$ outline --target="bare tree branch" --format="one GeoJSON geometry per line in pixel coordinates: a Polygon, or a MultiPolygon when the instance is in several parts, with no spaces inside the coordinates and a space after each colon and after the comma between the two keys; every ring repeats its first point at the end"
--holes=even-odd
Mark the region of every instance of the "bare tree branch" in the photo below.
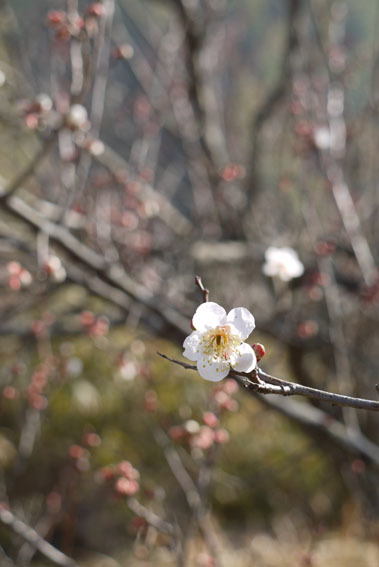
{"type": "MultiPolygon", "coordinates": [[[[330,403],[341,406],[375,411],[379,411],[379,401],[370,400],[341,395],[305,386],[278,378],[266,373],[259,369],[249,374],[239,373],[233,370],[230,371],[229,376],[237,380],[243,386],[247,389],[262,394],[276,394],[284,396],[292,396],[297,395],[330,403]]],[[[197,371],[197,367],[171,358],[163,354],[158,352],[160,356],[185,368],[197,371]]]]}
{"type": "Polygon", "coordinates": [[[25,523],[14,516],[10,511],[0,507],[0,522],[7,526],[15,533],[20,536],[31,545],[34,547],[42,554],[56,565],[63,567],[79,567],[79,564],[77,563],[71,558],[60,551],[45,540],[32,528],[25,523]]]}

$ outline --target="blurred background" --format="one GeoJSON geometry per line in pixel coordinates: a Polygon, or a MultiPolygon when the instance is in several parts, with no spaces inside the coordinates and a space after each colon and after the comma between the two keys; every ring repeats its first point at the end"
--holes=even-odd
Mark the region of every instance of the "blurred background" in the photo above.
{"type": "Polygon", "coordinates": [[[243,305],[254,314],[257,326],[249,341],[266,345],[260,368],[282,378],[337,393],[377,400],[379,335],[378,206],[379,5],[376,1],[286,0],[32,0],[0,0],[0,420],[0,562],[1,566],[187,567],[282,567],[377,566],[379,562],[379,415],[305,399],[250,395],[229,378],[215,385],[157,355],[158,351],[182,361],[182,341],[191,331],[191,317],[204,296],[193,280],[197,273],[210,291],[210,299],[229,309],[243,305]]]}

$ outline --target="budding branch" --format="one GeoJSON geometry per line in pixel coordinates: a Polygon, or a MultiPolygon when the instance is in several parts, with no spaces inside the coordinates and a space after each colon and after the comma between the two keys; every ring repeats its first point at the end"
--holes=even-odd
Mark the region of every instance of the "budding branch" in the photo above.
{"type": "MultiPolygon", "coordinates": [[[[258,368],[249,373],[239,373],[231,369],[228,376],[234,379],[247,390],[262,394],[273,394],[285,396],[292,396],[297,395],[330,403],[341,406],[374,411],[379,411],[379,401],[370,400],[333,393],[305,386],[278,378],[274,377],[258,368]]],[[[186,369],[197,371],[197,367],[193,365],[171,358],[164,354],[158,352],[159,355],[169,361],[179,365],[186,369]]]]}

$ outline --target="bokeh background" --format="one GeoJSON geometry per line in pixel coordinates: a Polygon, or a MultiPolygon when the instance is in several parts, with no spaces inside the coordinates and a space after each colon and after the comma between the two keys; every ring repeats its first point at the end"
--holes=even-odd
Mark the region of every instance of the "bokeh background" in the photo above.
{"type": "Polygon", "coordinates": [[[0,286],[0,564],[6,566],[159,566],[314,567],[378,566],[379,439],[377,414],[304,399],[250,395],[230,379],[215,385],[157,355],[158,351],[182,361],[182,341],[191,331],[191,317],[204,296],[193,280],[199,274],[212,299],[228,309],[243,305],[256,316],[256,328],[249,341],[266,345],[262,369],[282,378],[337,393],[377,400],[378,365],[378,201],[379,5],[376,1],[282,0],[105,0],[98,2],[71,0],[0,0],[0,286]],[[288,258],[267,269],[269,248],[294,250],[301,268],[292,272],[288,258]]]}

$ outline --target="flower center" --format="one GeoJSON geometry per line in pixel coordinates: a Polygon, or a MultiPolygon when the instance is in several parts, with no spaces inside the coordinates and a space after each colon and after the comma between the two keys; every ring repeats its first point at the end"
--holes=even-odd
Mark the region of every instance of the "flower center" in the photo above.
{"type": "Polygon", "coordinates": [[[205,333],[202,339],[203,349],[204,354],[215,359],[228,359],[235,349],[235,348],[241,344],[241,338],[237,335],[233,335],[229,325],[225,325],[223,326],[219,326],[214,329],[212,329],[205,333]]]}

